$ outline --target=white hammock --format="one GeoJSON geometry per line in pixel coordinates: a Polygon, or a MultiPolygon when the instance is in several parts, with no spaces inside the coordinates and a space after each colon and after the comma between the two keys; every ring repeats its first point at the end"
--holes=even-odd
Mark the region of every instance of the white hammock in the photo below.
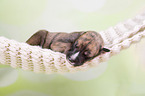
{"type": "Polygon", "coordinates": [[[91,67],[97,66],[100,62],[103,62],[110,58],[112,56],[120,52],[122,49],[127,48],[129,47],[131,43],[138,41],[142,38],[141,37],[145,36],[145,13],[143,13],[133,18],[119,24],[104,31],[101,31],[100,34],[101,34],[103,38],[105,43],[105,47],[109,48],[112,51],[99,56],[90,61],[86,62],[84,65],[76,67],[73,67],[66,59],[64,54],[58,52],[54,52],[48,49],[43,49],[38,46],[31,46],[25,43],[20,43],[16,41],[12,40],[10,40],[4,37],[0,37],[0,63],[5,65],[9,65],[14,68],[21,68],[24,70],[28,70],[33,71],[39,73],[49,73],[47,74],[56,73],[76,72],[79,71],[86,70],[91,67]]]}

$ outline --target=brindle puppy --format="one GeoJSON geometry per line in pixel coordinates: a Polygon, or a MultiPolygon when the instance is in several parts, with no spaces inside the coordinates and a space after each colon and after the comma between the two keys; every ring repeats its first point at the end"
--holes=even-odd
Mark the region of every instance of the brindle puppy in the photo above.
{"type": "Polygon", "coordinates": [[[73,66],[79,66],[86,62],[87,61],[92,59],[100,54],[105,52],[109,52],[111,50],[104,48],[104,43],[102,38],[101,35],[93,31],[79,32],[68,33],[56,32],[52,33],[45,30],[40,30],[30,37],[26,42],[27,43],[31,45],[38,45],[42,47],[42,48],[46,48],[50,49],[54,51],[60,52],[66,54],[66,57],[70,62],[73,66]]]}

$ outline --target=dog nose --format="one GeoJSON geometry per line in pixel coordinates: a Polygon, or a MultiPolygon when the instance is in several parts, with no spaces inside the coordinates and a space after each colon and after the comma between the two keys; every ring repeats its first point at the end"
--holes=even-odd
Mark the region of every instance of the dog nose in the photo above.
{"type": "Polygon", "coordinates": [[[76,66],[74,67],[82,65],[83,63],[76,59],[75,60],[70,57],[68,59],[71,65],[76,66]]]}
{"type": "Polygon", "coordinates": [[[83,64],[83,61],[82,63],[79,57],[80,55],[79,56],[80,52],[78,52],[80,51],[69,54],[66,56],[71,65],[75,66],[79,66],[83,64]]]}
{"type": "Polygon", "coordinates": [[[73,58],[69,57],[68,56],[68,60],[71,62],[75,62],[75,60],[73,58]]]}

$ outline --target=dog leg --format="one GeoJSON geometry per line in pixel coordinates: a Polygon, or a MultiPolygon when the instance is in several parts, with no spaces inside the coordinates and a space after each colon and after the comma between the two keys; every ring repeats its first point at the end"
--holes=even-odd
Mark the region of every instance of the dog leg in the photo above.
{"type": "Polygon", "coordinates": [[[44,44],[47,36],[48,35],[48,31],[44,30],[41,30],[37,32],[30,37],[26,42],[27,43],[31,45],[38,45],[42,47],[43,47],[44,44]]]}

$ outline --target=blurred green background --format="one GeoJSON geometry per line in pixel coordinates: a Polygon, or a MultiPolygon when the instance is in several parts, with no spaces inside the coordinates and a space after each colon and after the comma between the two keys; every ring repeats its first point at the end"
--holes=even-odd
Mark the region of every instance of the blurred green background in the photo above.
{"type": "MultiPolygon", "coordinates": [[[[85,72],[80,72],[72,74],[69,73],[60,75],[58,74],[46,75],[48,74],[37,74],[32,72],[24,71],[20,69],[14,69],[8,66],[4,65],[0,65],[0,96],[145,96],[145,62],[144,58],[145,50],[145,40],[142,38],[141,42],[134,44],[129,48],[123,51],[119,54],[114,56],[107,62],[99,64],[98,67],[89,70],[85,72]]],[[[24,42],[34,33],[38,30],[43,29],[54,32],[70,32],[82,30],[90,30],[99,31],[104,30],[110,27],[115,25],[120,22],[132,17],[144,11],[145,11],[145,0],[0,0],[0,36],[4,36],[10,39],[14,39],[20,42],[24,42]]]]}

